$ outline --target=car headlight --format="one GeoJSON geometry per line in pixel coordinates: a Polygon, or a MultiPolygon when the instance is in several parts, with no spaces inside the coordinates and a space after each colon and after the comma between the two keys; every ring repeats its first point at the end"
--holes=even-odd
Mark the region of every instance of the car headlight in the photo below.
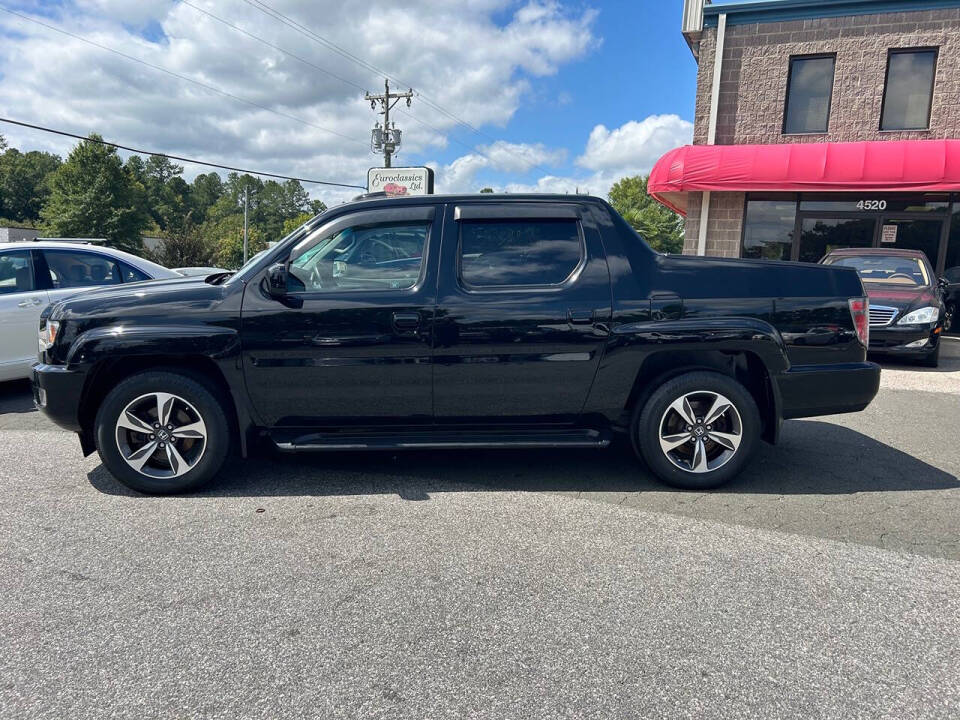
{"type": "Polygon", "coordinates": [[[935,323],[939,317],[939,308],[928,306],[912,311],[899,320],[898,324],[904,325],[911,324],[928,324],[935,323]]]}
{"type": "Polygon", "coordinates": [[[47,320],[39,330],[39,346],[41,352],[48,350],[53,346],[60,329],[60,323],[57,321],[47,320]]]}

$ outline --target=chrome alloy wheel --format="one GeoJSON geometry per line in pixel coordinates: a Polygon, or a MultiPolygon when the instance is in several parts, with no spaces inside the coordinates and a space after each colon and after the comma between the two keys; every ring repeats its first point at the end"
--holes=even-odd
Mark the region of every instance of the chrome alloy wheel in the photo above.
{"type": "Polygon", "coordinates": [[[128,465],[140,474],[153,478],[164,479],[179,477],[194,468],[203,456],[207,445],[207,430],[202,418],[194,406],[179,396],[160,391],[139,396],[126,406],[116,422],[116,436],[117,446],[128,465]]]}
{"type": "Polygon", "coordinates": [[[662,452],[673,465],[687,472],[704,473],[718,469],[730,461],[736,453],[742,440],[743,429],[740,414],[730,400],[716,392],[703,390],[686,393],[670,404],[662,416],[659,425],[659,441],[662,452]]]}

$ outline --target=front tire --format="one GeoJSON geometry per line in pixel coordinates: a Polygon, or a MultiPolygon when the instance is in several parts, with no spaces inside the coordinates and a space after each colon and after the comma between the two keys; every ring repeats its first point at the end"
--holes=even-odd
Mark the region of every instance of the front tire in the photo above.
{"type": "Polygon", "coordinates": [[[171,494],[195,489],[212,478],[223,467],[230,445],[230,429],[222,403],[207,385],[192,377],[165,371],[147,371],[131,376],[123,381],[106,396],[98,412],[95,427],[98,451],[104,466],[124,485],[140,492],[152,494],[171,494]]]}
{"type": "Polygon", "coordinates": [[[926,367],[935,368],[939,367],[940,342],[938,341],[936,348],[920,361],[921,365],[926,367]]]}
{"type": "Polygon", "coordinates": [[[661,480],[674,487],[699,490],[715,488],[728,482],[738,474],[753,454],[760,436],[761,422],[756,403],[747,389],[735,380],[718,372],[694,371],[673,378],[654,391],[645,404],[636,409],[631,427],[634,449],[661,480]]]}

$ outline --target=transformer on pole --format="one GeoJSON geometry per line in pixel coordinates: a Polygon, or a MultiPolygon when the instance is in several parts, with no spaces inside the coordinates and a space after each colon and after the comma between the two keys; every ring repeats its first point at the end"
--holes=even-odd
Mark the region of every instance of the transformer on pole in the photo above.
{"type": "Polygon", "coordinates": [[[374,95],[366,92],[365,99],[369,101],[372,109],[377,110],[378,104],[381,109],[380,113],[384,118],[382,127],[378,121],[372,131],[371,138],[371,150],[375,153],[383,153],[384,161],[384,167],[391,168],[391,157],[400,146],[402,137],[401,132],[390,120],[390,111],[400,99],[406,99],[407,107],[411,105],[413,94],[412,88],[402,93],[390,93],[389,79],[385,79],[385,93],[374,95]]]}

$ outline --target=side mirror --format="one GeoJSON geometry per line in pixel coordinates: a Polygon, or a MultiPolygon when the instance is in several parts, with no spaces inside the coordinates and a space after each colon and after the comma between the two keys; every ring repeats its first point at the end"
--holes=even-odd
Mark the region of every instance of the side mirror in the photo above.
{"type": "Polygon", "coordinates": [[[271,297],[280,298],[287,295],[287,266],[283,263],[278,263],[269,267],[267,271],[266,278],[267,291],[271,297]]]}
{"type": "Polygon", "coordinates": [[[950,281],[947,278],[943,277],[939,277],[937,283],[939,287],[945,289],[950,285],[950,281]]]}

